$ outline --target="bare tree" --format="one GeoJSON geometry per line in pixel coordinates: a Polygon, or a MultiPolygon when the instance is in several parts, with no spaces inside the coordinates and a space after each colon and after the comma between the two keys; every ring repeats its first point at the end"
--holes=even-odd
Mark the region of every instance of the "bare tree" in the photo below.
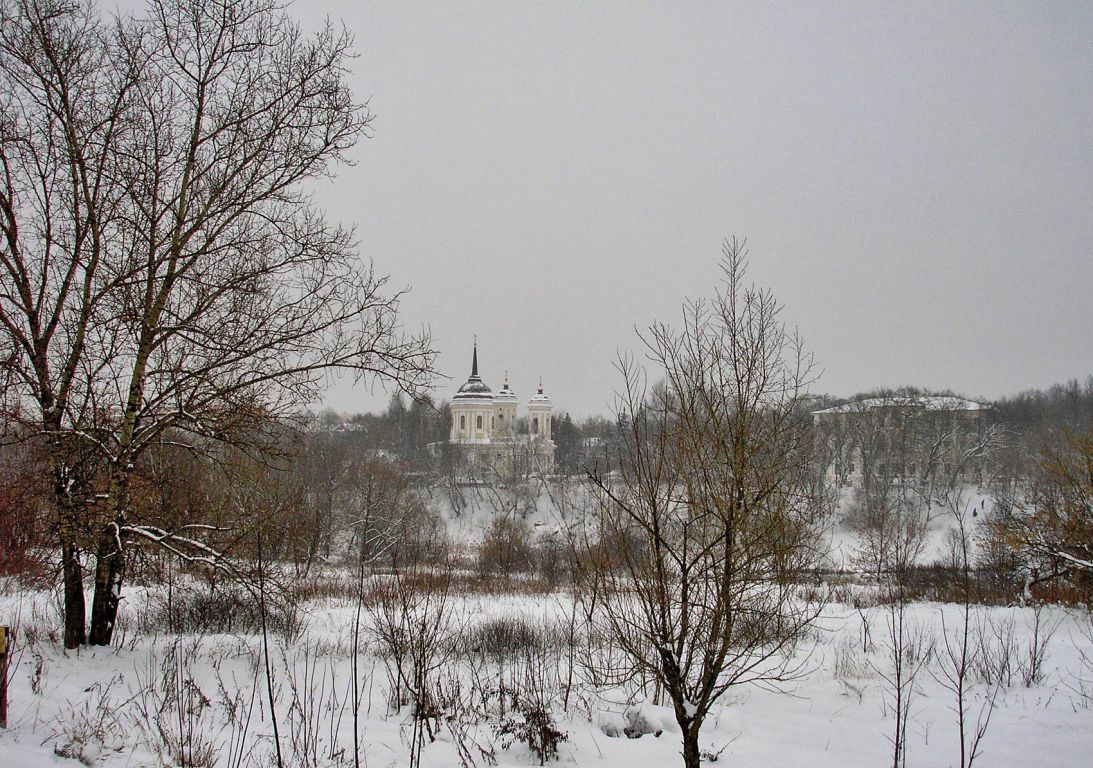
{"type": "Polygon", "coordinates": [[[906,768],[909,748],[908,727],[911,721],[912,705],[917,689],[918,677],[934,652],[934,643],[927,631],[915,618],[909,607],[909,602],[906,591],[903,587],[904,581],[900,580],[897,584],[899,588],[889,600],[886,610],[886,631],[884,635],[885,652],[890,666],[874,665],[882,683],[886,711],[890,711],[893,717],[892,731],[888,738],[892,746],[892,768],[906,768]]]}
{"type": "Polygon", "coordinates": [[[72,648],[86,641],[81,552],[86,540],[93,459],[81,441],[96,407],[90,385],[106,360],[92,347],[100,341],[94,327],[103,319],[104,296],[128,279],[123,269],[108,265],[110,244],[117,233],[124,193],[114,146],[127,124],[126,110],[140,75],[132,57],[112,40],[89,4],[25,0],[5,0],[0,3],[0,311],[0,349],[3,357],[2,402],[7,419],[21,425],[13,436],[43,435],[53,490],[54,526],[61,552],[65,601],[65,645],[72,648]]]}
{"type": "MultiPolygon", "coordinates": [[[[330,370],[381,379],[413,393],[429,380],[433,358],[427,334],[406,335],[398,324],[399,293],[357,258],[350,231],[329,224],[308,199],[307,183],[325,176],[369,127],[370,112],[353,99],[345,80],[350,37],[330,26],[306,37],[272,0],[150,0],[146,16],[103,24],[92,8],[44,0],[4,1],[3,71],[20,75],[5,89],[3,162],[8,171],[0,213],[5,217],[3,324],[10,371],[5,403],[40,431],[86,440],[104,465],[93,526],[96,565],[90,643],[109,643],[125,574],[128,542],[141,539],[164,543],[172,534],[143,526],[129,498],[136,459],[152,445],[173,440],[196,450],[220,442],[255,444],[263,426],[290,415],[316,396],[330,370]]],[[[65,591],[78,591],[78,541],[67,530],[87,521],[69,495],[64,457],[54,459],[61,554],[77,563],[65,591]]],[[[68,623],[82,622],[82,607],[72,603],[68,623]]]]}
{"type": "Polygon", "coordinates": [[[971,559],[973,543],[969,529],[969,506],[964,503],[961,493],[955,493],[950,500],[949,509],[956,523],[952,536],[954,563],[958,575],[959,619],[953,628],[947,625],[944,609],[940,611],[941,625],[941,640],[937,648],[938,670],[932,673],[936,680],[954,696],[953,708],[959,740],[960,768],[970,768],[979,755],[994,711],[997,706],[1001,683],[1000,675],[983,695],[977,711],[973,711],[973,698],[970,691],[974,671],[982,645],[974,638],[973,607],[973,564],[971,559]]]}
{"type": "Polygon", "coordinates": [[[935,649],[908,606],[913,597],[912,575],[924,552],[931,517],[947,509],[957,524],[952,553],[963,601],[962,624],[951,634],[942,619],[943,633],[939,680],[955,694],[962,766],[972,764],[994,705],[982,711],[971,734],[967,690],[969,668],[974,660],[971,653],[971,572],[965,502],[965,481],[970,474],[982,476],[982,468],[998,439],[997,430],[990,426],[976,430],[956,418],[942,418],[904,409],[900,398],[881,409],[868,407],[853,411],[863,479],[857,502],[847,521],[859,538],[859,558],[877,575],[887,601],[885,642],[890,666],[878,670],[884,683],[885,697],[894,719],[890,737],[894,768],[907,764],[909,744],[907,735],[918,676],[935,649]]]}
{"type": "Polygon", "coordinates": [[[413,486],[406,464],[380,459],[366,459],[355,464],[347,480],[344,519],[349,535],[351,559],[368,563],[389,562],[393,569],[419,564],[444,549],[443,524],[436,512],[419,494],[413,486]]]}
{"type": "MultiPolygon", "coordinates": [[[[745,245],[734,239],[723,244],[724,283],[713,299],[686,302],[681,330],[656,323],[643,338],[649,358],[665,383],[649,389],[643,370],[630,359],[620,359],[622,420],[627,426],[627,442],[618,475],[591,474],[590,481],[598,500],[598,541],[611,542],[613,551],[586,562],[584,590],[590,620],[631,657],[638,671],[656,681],[670,698],[682,733],[684,764],[699,766],[698,733],[713,704],[732,686],[752,682],[776,685],[803,673],[803,663],[795,661],[794,648],[822,608],[801,599],[796,585],[817,556],[819,517],[811,493],[807,420],[796,405],[812,377],[812,358],[804,353],[800,339],[779,320],[780,306],[769,292],[744,285],[745,245]]],[[[586,558],[606,549],[589,541],[586,558]]]]}
{"type": "Polygon", "coordinates": [[[311,518],[306,537],[307,543],[306,557],[301,563],[305,574],[317,558],[330,560],[339,528],[338,514],[345,505],[349,481],[362,452],[355,451],[343,435],[332,429],[333,421],[332,414],[326,414],[306,430],[295,463],[305,485],[307,506],[311,518]]]}

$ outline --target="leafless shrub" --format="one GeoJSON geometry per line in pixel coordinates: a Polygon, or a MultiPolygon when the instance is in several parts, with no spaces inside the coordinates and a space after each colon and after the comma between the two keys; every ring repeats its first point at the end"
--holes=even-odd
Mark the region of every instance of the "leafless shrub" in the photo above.
{"type": "Polygon", "coordinates": [[[515,655],[506,681],[503,667],[499,669],[498,699],[501,709],[499,718],[494,727],[495,734],[499,737],[503,748],[508,749],[517,741],[525,744],[538,759],[540,765],[557,756],[559,745],[568,739],[568,735],[557,726],[555,715],[561,700],[562,684],[560,677],[561,668],[558,649],[554,643],[539,642],[525,644],[515,655]]]}
{"type": "MultiPolygon", "coordinates": [[[[851,606],[855,606],[858,599],[858,594],[854,587],[855,585],[844,579],[838,578],[830,581],[825,585],[827,597],[831,603],[851,606]]],[[[813,587],[815,597],[821,597],[819,587],[813,587]]]]}
{"type": "Polygon", "coordinates": [[[322,654],[320,644],[305,637],[301,642],[293,643],[291,658],[287,646],[281,649],[281,679],[288,696],[288,713],[285,719],[289,750],[286,755],[290,765],[305,768],[319,768],[331,765],[350,764],[348,750],[340,744],[338,737],[343,717],[347,710],[351,692],[344,682],[338,679],[337,668],[330,656],[322,654]]]}
{"type": "Polygon", "coordinates": [[[1020,653],[1019,667],[1022,681],[1026,688],[1042,684],[1045,678],[1045,670],[1044,666],[1047,658],[1048,646],[1055,634],[1061,622],[1061,618],[1052,619],[1045,615],[1045,606],[1041,603],[1037,603],[1033,608],[1032,619],[1028,626],[1031,631],[1031,637],[1020,653]]]}
{"type": "Polygon", "coordinates": [[[856,641],[847,636],[842,636],[835,645],[832,672],[833,676],[840,681],[844,681],[848,679],[862,679],[870,676],[871,670],[868,659],[856,641]]]}
{"type": "Polygon", "coordinates": [[[884,683],[884,701],[882,706],[886,715],[891,714],[893,718],[893,729],[887,737],[892,746],[892,768],[905,768],[907,764],[908,740],[908,729],[914,697],[917,692],[917,680],[933,652],[933,639],[924,627],[915,622],[904,601],[891,604],[886,616],[886,632],[884,638],[884,649],[887,660],[886,665],[874,664],[874,668],[884,683]]]}
{"type": "Polygon", "coordinates": [[[480,759],[489,767],[497,764],[494,745],[480,742],[478,735],[480,722],[486,717],[485,708],[477,706],[485,703],[487,699],[481,687],[482,675],[476,674],[479,670],[472,668],[470,688],[464,688],[464,678],[459,670],[448,667],[439,674],[435,682],[433,698],[439,711],[443,712],[443,723],[451,735],[463,768],[474,768],[480,759]]]}
{"type": "Polygon", "coordinates": [[[999,697],[1000,686],[997,682],[989,688],[981,698],[977,711],[973,711],[973,703],[970,690],[975,662],[980,647],[975,641],[975,626],[973,602],[973,580],[970,556],[971,544],[968,527],[968,509],[961,500],[958,492],[948,496],[954,503],[949,507],[957,526],[950,530],[948,539],[950,560],[949,567],[958,577],[953,581],[959,609],[958,620],[954,625],[947,621],[944,608],[940,611],[941,637],[937,653],[938,667],[930,672],[938,683],[953,695],[952,709],[955,715],[959,742],[959,768],[971,768],[980,751],[999,697]]]}
{"type": "Polygon", "coordinates": [[[381,581],[374,588],[374,601],[368,604],[376,640],[387,670],[391,707],[397,711],[404,705],[410,705],[410,766],[419,766],[425,739],[434,740],[439,726],[441,714],[434,701],[434,676],[456,653],[455,619],[448,600],[448,591],[442,580],[429,590],[419,588],[420,581],[411,575],[397,574],[381,581]]]}
{"type": "Polygon", "coordinates": [[[480,623],[471,625],[464,634],[462,649],[464,653],[469,652],[479,653],[494,659],[511,659],[520,653],[535,649],[541,649],[557,640],[555,628],[551,624],[534,623],[523,615],[511,614],[491,617],[480,623]]]}
{"type": "Polygon", "coordinates": [[[565,536],[556,532],[538,536],[533,542],[533,559],[536,574],[554,589],[573,582],[576,566],[576,554],[572,545],[565,536]]]}
{"type": "Polygon", "coordinates": [[[479,547],[477,567],[481,573],[489,575],[508,575],[527,572],[533,569],[534,563],[531,535],[526,522],[506,517],[496,517],[491,522],[484,538],[479,547]]]}
{"type": "MultiPolygon", "coordinates": [[[[26,645],[35,646],[43,643],[56,644],[60,642],[62,631],[62,609],[56,599],[51,599],[46,605],[36,600],[30,605],[30,616],[20,622],[26,645]]],[[[51,594],[51,598],[58,598],[60,593],[55,590],[51,594]]]]}
{"type": "Polygon", "coordinates": [[[1093,706],[1093,653],[1088,650],[1093,644],[1093,608],[1086,607],[1078,616],[1078,638],[1071,637],[1078,650],[1081,669],[1073,673],[1066,685],[1078,696],[1076,708],[1089,709],[1093,706]]]}
{"type": "Polygon", "coordinates": [[[973,714],[973,699],[970,693],[970,687],[974,679],[977,658],[983,645],[975,641],[975,626],[971,604],[965,601],[957,623],[951,627],[946,619],[944,611],[941,612],[941,638],[936,655],[938,666],[930,671],[936,681],[954,696],[952,708],[955,715],[959,741],[959,768],[970,768],[978,757],[1000,694],[1001,678],[997,678],[978,699],[978,708],[973,714]]]}
{"type": "Polygon", "coordinates": [[[44,657],[36,647],[32,652],[32,656],[34,663],[30,674],[29,681],[31,692],[36,695],[41,695],[43,688],[42,682],[44,677],[45,665],[44,657]]]}
{"type": "Polygon", "coordinates": [[[996,620],[988,614],[981,614],[978,620],[975,635],[976,651],[973,657],[971,667],[975,679],[989,687],[1011,688],[1017,668],[1016,657],[1017,650],[1013,617],[1009,616],[1001,620],[996,620]]]}
{"type": "Polygon", "coordinates": [[[872,652],[875,647],[872,634],[872,622],[870,612],[861,607],[856,607],[860,620],[860,627],[859,632],[861,652],[864,654],[872,652]]]}
{"type": "Polygon", "coordinates": [[[379,590],[385,589],[384,581],[398,573],[407,585],[423,591],[443,591],[452,596],[481,596],[514,595],[542,596],[551,594],[553,590],[548,582],[532,574],[487,575],[474,568],[465,571],[453,560],[447,560],[445,564],[433,567],[422,564],[409,569],[377,573],[366,586],[366,600],[373,603],[379,590]]]}
{"type": "Polygon", "coordinates": [[[249,755],[247,751],[249,729],[255,710],[255,699],[259,689],[259,675],[262,667],[259,655],[248,650],[247,654],[251,673],[249,679],[244,683],[233,676],[230,683],[224,679],[218,659],[214,664],[217,681],[219,707],[227,723],[225,728],[228,732],[225,757],[222,763],[229,768],[243,768],[249,755]]]}
{"type": "Polygon", "coordinates": [[[125,748],[126,725],[119,716],[123,704],[114,697],[114,689],[122,681],[121,674],[116,674],[104,683],[95,683],[85,691],[91,695],[78,703],[69,702],[69,707],[56,721],[49,738],[54,740],[54,753],[61,757],[75,759],[88,766],[94,765],[102,751],[122,752],[125,748]]]}
{"type": "Polygon", "coordinates": [[[134,724],[143,735],[145,743],[156,753],[164,763],[183,768],[211,768],[218,764],[219,750],[216,743],[207,736],[207,713],[213,704],[193,676],[192,663],[200,644],[196,642],[185,643],[177,639],[170,644],[161,660],[151,654],[143,674],[138,672],[137,689],[132,695],[134,724]]]}
{"type": "MultiPolygon", "coordinates": [[[[251,587],[229,582],[220,584],[195,582],[182,588],[168,583],[166,590],[149,590],[134,615],[134,630],[145,634],[257,634],[263,631],[263,607],[251,587]]],[[[266,631],[274,635],[289,638],[299,635],[303,622],[294,599],[267,599],[265,622],[266,631]]]]}
{"type": "Polygon", "coordinates": [[[701,754],[703,761],[714,763],[719,761],[721,757],[730,744],[727,743],[718,748],[712,745],[702,750],[701,754]]]}
{"type": "Polygon", "coordinates": [[[863,572],[883,576],[885,572],[894,569],[909,571],[925,549],[928,520],[924,505],[916,498],[907,494],[901,486],[893,485],[889,477],[859,491],[853,505],[844,519],[845,526],[856,534],[858,544],[852,560],[863,572]]]}
{"type": "Polygon", "coordinates": [[[495,732],[500,738],[503,749],[507,749],[516,741],[523,742],[538,759],[541,766],[549,760],[557,757],[560,743],[568,741],[568,734],[558,729],[552,713],[522,699],[518,699],[517,708],[506,718],[496,725],[495,732]]]}
{"type": "Polygon", "coordinates": [[[306,577],[292,581],[289,588],[292,601],[296,603],[317,600],[342,600],[355,599],[357,594],[357,580],[350,570],[341,568],[331,568],[316,572],[312,572],[306,577]]]}
{"type": "Polygon", "coordinates": [[[1011,491],[1007,488],[1000,488],[995,491],[996,498],[990,505],[985,507],[979,516],[980,520],[975,532],[977,573],[984,589],[989,594],[1005,595],[1009,601],[1021,593],[1022,577],[1026,565],[1024,555],[1014,544],[1008,527],[1011,491]]]}

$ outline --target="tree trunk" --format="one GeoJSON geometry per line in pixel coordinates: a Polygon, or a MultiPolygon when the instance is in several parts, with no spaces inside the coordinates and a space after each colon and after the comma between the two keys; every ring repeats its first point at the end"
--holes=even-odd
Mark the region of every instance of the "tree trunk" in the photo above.
{"type": "Polygon", "coordinates": [[[120,532],[123,521],[119,519],[106,524],[100,536],[95,577],[95,589],[92,608],[90,632],[88,640],[90,645],[110,645],[121,597],[122,584],[125,573],[125,557],[120,532]]]}
{"type": "Polygon", "coordinates": [[[50,462],[53,479],[53,501],[56,513],[56,530],[61,548],[64,601],[64,648],[73,649],[86,644],[86,612],[83,585],[83,573],[77,534],[79,527],[79,514],[72,496],[72,480],[69,469],[63,459],[58,458],[59,451],[56,445],[51,444],[50,462]]]}
{"type": "Polygon", "coordinates": [[[88,641],[90,645],[110,645],[121,598],[121,592],[126,566],[123,531],[129,502],[129,463],[119,462],[120,466],[114,467],[107,504],[106,524],[101,529],[96,557],[95,588],[93,599],[90,631],[88,641]]]}
{"type": "Polygon", "coordinates": [[[683,745],[683,755],[685,768],[699,768],[701,760],[699,745],[699,727],[694,725],[684,730],[682,735],[683,745]]]}
{"type": "Polygon", "coordinates": [[[86,643],[85,604],[82,576],[82,568],[79,558],[79,551],[74,543],[62,541],[62,561],[64,596],[64,649],[74,649],[86,643]]]}

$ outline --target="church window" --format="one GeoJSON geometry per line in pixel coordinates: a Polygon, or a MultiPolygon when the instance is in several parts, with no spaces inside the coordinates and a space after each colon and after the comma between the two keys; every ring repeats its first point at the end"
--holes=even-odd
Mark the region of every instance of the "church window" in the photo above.
{"type": "Polygon", "coordinates": [[[465,430],[466,428],[466,419],[465,415],[461,415],[460,418],[460,430],[465,430]]]}
{"type": "Polygon", "coordinates": [[[537,417],[532,420],[532,434],[538,434],[539,430],[539,421],[537,417]]]}
{"type": "Polygon", "coordinates": [[[480,430],[482,429],[483,425],[483,420],[481,415],[478,415],[476,419],[476,428],[480,430]]]}

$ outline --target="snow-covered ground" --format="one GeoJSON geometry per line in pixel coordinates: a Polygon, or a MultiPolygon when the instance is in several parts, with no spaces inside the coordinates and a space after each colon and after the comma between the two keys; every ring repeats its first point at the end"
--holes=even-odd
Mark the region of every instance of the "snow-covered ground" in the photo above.
{"type": "MultiPolygon", "coordinates": [[[[0,599],[0,618],[19,625],[11,679],[9,730],[0,733],[0,766],[15,768],[80,764],[106,766],[176,765],[179,750],[208,765],[265,766],[274,762],[275,746],[260,634],[171,635],[137,630],[137,614],[163,599],[161,594],[130,589],[117,647],[64,652],[57,643],[58,619],[50,595],[11,588],[0,599]]],[[[539,762],[519,740],[506,747],[495,726],[503,719],[501,687],[538,686],[566,739],[559,744],[558,763],[625,768],[680,765],[680,741],[670,710],[624,689],[590,679],[565,642],[571,599],[561,594],[460,595],[450,598],[451,629],[465,642],[434,673],[448,713],[459,717],[424,740],[422,766],[488,765],[490,753],[499,765],[533,765],[539,762]],[[475,639],[482,626],[501,622],[540,629],[546,646],[531,654],[495,654],[475,639]],[[620,731],[659,731],[631,739],[620,731]],[[535,673],[532,657],[544,661],[535,673]]],[[[746,686],[732,691],[722,701],[702,730],[703,749],[728,765],[873,767],[891,762],[891,692],[883,681],[892,664],[886,644],[887,609],[829,604],[814,635],[799,651],[810,672],[781,692],[746,686]]],[[[981,608],[974,615],[989,645],[1012,626],[1012,675],[1001,686],[977,764],[988,766],[1086,766],[1093,751],[1093,652],[1087,613],[1050,606],[1040,612],[1040,634],[1050,627],[1040,680],[1025,681],[1029,650],[1034,646],[1036,615],[1032,608],[981,608]]],[[[351,598],[333,596],[301,604],[302,631],[288,638],[271,638],[269,655],[283,765],[354,765],[352,640],[357,608],[351,598]]],[[[365,613],[356,673],[362,701],[356,725],[362,766],[406,766],[412,730],[408,707],[392,707],[389,676],[365,613]]],[[[935,655],[918,674],[908,730],[908,766],[951,766],[959,763],[954,697],[941,683],[941,663],[935,655]]],[[[917,603],[908,614],[923,638],[936,641],[959,624],[958,606],[917,603]]],[[[993,687],[977,678],[971,687],[970,710],[973,721],[993,687]]]]}
{"type": "Polygon", "coordinates": [[[581,519],[591,502],[588,492],[579,480],[574,478],[551,477],[543,479],[534,478],[515,490],[486,484],[466,484],[452,488],[432,488],[427,495],[427,501],[438,513],[443,521],[446,537],[458,546],[473,546],[482,540],[492,520],[500,515],[521,520],[537,535],[557,532],[581,519]]]}

